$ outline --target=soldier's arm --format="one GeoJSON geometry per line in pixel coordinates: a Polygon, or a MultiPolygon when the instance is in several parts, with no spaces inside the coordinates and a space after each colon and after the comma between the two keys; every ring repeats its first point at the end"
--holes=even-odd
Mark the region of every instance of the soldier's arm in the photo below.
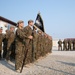
{"type": "Polygon", "coordinates": [[[22,39],[26,38],[27,37],[25,33],[26,32],[22,32],[24,31],[18,29],[16,32],[17,36],[21,38],[22,39]]]}
{"type": "Polygon", "coordinates": [[[34,37],[31,35],[29,35],[29,27],[28,26],[23,29],[24,33],[24,35],[26,35],[25,39],[26,38],[31,39],[34,37]]]}

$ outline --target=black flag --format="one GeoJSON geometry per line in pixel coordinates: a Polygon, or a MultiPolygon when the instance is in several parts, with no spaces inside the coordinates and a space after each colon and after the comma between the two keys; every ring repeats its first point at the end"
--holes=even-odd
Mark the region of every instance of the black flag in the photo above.
{"type": "Polygon", "coordinates": [[[44,30],[44,26],[42,18],[40,14],[41,13],[38,13],[36,18],[35,23],[34,25],[38,27],[38,28],[44,32],[46,32],[44,30]]]}

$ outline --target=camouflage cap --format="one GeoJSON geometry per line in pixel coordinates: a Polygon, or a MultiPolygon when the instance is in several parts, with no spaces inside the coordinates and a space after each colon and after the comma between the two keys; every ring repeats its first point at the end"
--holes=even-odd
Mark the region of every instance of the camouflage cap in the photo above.
{"type": "Polygon", "coordinates": [[[16,28],[14,26],[10,26],[10,28],[16,28]]]}
{"type": "Polygon", "coordinates": [[[33,22],[33,20],[29,20],[28,23],[33,22]]]}
{"type": "Polygon", "coordinates": [[[19,23],[23,23],[24,21],[23,20],[19,20],[17,23],[17,28],[19,24],[19,23]]]}
{"type": "Polygon", "coordinates": [[[17,23],[17,24],[25,22],[23,20],[19,20],[17,23]]]}

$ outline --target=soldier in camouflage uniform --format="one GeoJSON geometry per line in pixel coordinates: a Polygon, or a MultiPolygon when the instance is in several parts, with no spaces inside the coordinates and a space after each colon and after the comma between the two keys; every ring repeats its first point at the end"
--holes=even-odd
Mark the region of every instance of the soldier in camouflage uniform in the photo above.
{"type": "Polygon", "coordinates": [[[33,37],[32,34],[33,36],[33,20],[29,20],[28,22],[28,26],[25,27],[24,30],[25,33],[28,38],[25,38],[25,43],[26,41],[25,47],[26,45],[26,50],[28,50],[27,56],[25,64],[31,63],[33,61],[32,58],[32,54],[33,48],[32,50],[33,46],[33,39],[32,41],[33,37]]]}
{"type": "Polygon", "coordinates": [[[37,32],[37,48],[36,55],[36,59],[40,58],[38,56],[38,55],[39,43],[38,45],[39,41],[38,39],[39,35],[38,30],[37,32]]]}
{"type": "Polygon", "coordinates": [[[2,42],[5,37],[2,33],[2,29],[3,30],[1,26],[0,31],[0,61],[2,57],[1,58],[2,48],[2,42]]]}
{"type": "Polygon", "coordinates": [[[15,47],[16,45],[15,54],[16,52],[15,61],[15,70],[19,70],[22,66],[23,59],[23,55],[24,45],[23,40],[25,37],[25,35],[23,33],[23,25],[24,27],[23,21],[20,21],[16,24],[18,24],[18,29],[16,31],[16,35],[15,39],[16,37],[16,42],[14,43],[16,43],[15,47]]]}
{"type": "Polygon", "coordinates": [[[47,54],[49,51],[49,43],[48,34],[47,37],[47,54]]]}
{"type": "Polygon", "coordinates": [[[42,31],[41,36],[41,56],[44,56],[45,52],[44,47],[45,47],[44,43],[45,45],[44,34],[42,31]]]}
{"type": "Polygon", "coordinates": [[[21,19],[19,22],[18,20],[17,26],[18,24],[18,29],[16,31],[16,42],[15,47],[16,45],[15,54],[16,52],[15,61],[15,70],[17,70],[17,71],[21,69],[24,57],[25,44],[24,38],[25,40],[26,37],[25,32],[23,32],[24,23],[21,19]]]}
{"type": "Polygon", "coordinates": [[[44,48],[45,46],[44,34],[43,32],[42,34],[42,56],[44,56],[45,52],[44,48]]]}
{"type": "Polygon", "coordinates": [[[42,32],[43,31],[39,30],[39,40],[38,38],[39,42],[39,49],[40,47],[39,52],[40,55],[38,56],[43,56],[43,47],[42,42],[43,44],[43,40],[42,37],[43,39],[42,35],[43,37],[42,32]]]}
{"type": "Polygon", "coordinates": [[[68,50],[71,50],[71,45],[72,43],[70,39],[68,41],[68,50]]]}
{"type": "Polygon", "coordinates": [[[58,50],[61,50],[62,52],[62,41],[60,39],[58,42],[58,50]]]}
{"type": "Polygon", "coordinates": [[[75,40],[73,40],[73,50],[75,50],[75,40]]]}
{"type": "Polygon", "coordinates": [[[52,38],[53,37],[49,36],[49,43],[50,51],[48,52],[52,53],[52,38]]]}
{"type": "Polygon", "coordinates": [[[49,44],[48,35],[46,33],[47,38],[46,36],[47,46],[47,54],[48,52],[49,47],[48,44],[49,44]]]}
{"type": "Polygon", "coordinates": [[[46,53],[46,45],[45,47],[46,41],[46,37],[44,32],[43,37],[43,52],[44,50],[43,54],[45,57],[46,53]]]}
{"type": "Polygon", "coordinates": [[[38,59],[40,57],[41,53],[41,32],[42,31],[38,30],[37,35],[37,41],[38,39],[37,44],[37,52],[36,59],[38,59]]]}
{"type": "Polygon", "coordinates": [[[45,54],[47,54],[47,35],[45,33],[45,54]]]}
{"type": "Polygon", "coordinates": [[[44,42],[43,38],[44,40],[43,36],[43,32],[41,32],[40,36],[41,34],[41,56],[44,56],[44,49],[43,51],[44,46],[43,48],[44,45],[43,42],[44,42]]]}
{"type": "Polygon", "coordinates": [[[13,56],[16,56],[11,54],[14,52],[15,52],[14,49],[15,46],[14,45],[15,36],[14,31],[14,27],[12,26],[11,25],[10,30],[8,30],[6,34],[7,44],[7,50],[6,59],[7,61],[11,59],[12,61],[13,56]]]}
{"type": "Polygon", "coordinates": [[[37,30],[34,26],[33,29],[33,45],[32,56],[34,62],[36,59],[37,47],[37,30]]]}
{"type": "Polygon", "coordinates": [[[63,43],[63,50],[68,50],[67,45],[68,44],[67,40],[64,40],[63,43]]]}

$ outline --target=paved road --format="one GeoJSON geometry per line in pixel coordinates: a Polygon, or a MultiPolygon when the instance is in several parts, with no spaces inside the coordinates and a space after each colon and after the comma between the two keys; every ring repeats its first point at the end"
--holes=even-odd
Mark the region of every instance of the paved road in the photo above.
{"type": "Polygon", "coordinates": [[[39,60],[32,64],[26,65],[26,67],[24,67],[23,72],[21,74],[16,72],[15,73],[14,67],[14,63],[13,62],[9,62],[3,61],[5,60],[0,61],[0,75],[75,75],[75,51],[62,51],[52,50],[54,51],[50,54],[48,54],[44,57],[39,59],[39,60]]]}

